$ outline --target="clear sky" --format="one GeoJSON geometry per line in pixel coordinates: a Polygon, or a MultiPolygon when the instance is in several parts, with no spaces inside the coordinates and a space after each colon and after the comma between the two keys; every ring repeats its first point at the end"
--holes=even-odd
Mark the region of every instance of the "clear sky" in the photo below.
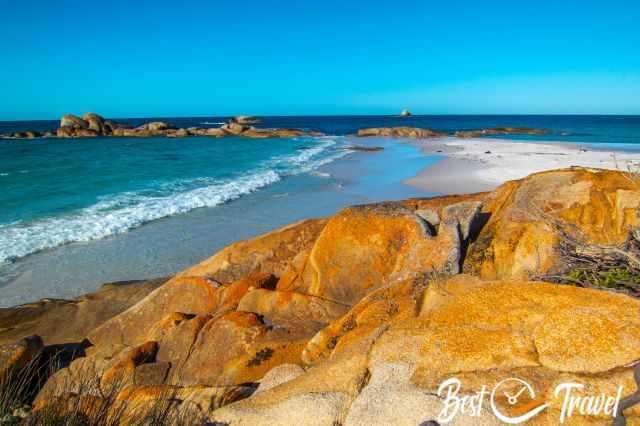
{"type": "Polygon", "coordinates": [[[0,120],[57,118],[64,113],[94,111],[109,117],[124,117],[253,114],[261,115],[352,114],[393,114],[406,107],[416,114],[549,113],[640,114],[640,0],[595,1],[531,0],[344,1],[255,1],[199,0],[165,1],[0,0],[0,120]]]}

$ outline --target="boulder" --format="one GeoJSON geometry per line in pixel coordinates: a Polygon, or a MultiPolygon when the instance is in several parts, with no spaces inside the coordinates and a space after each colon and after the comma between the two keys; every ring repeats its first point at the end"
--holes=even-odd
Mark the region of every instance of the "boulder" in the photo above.
{"type": "Polygon", "coordinates": [[[85,113],[82,118],[86,122],[88,123],[88,128],[95,131],[99,134],[103,134],[107,132],[105,132],[105,119],[101,116],[97,114],[93,113],[85,113]]]}
{"type": "MultiPolygon", "coordinates": [[[[214,316],[197,316],[184,319],[172,326],[153,326],[155,330],[164,329],[158,342],[159,348],[156,359],[159,363],[165,362],[171,366],[167,376],[167,383],[182,386],[205,385],[223,386],[253,382],[261,378],[268,370],[282,363],[300,363],[300,353],[310,333],[292,322],[272,323],[256,313],[243,311],[230,311],[214,316]]],[[[162,321],[166,325],[168,318],[162,321]]]]}
{"type": "Polygon", "coordinates": [[[209,422],[216,422],[232,424],[271,425],[301,424],[324,425],[331,425],[342,423],[351,403],[362,390],[368,381],[367,358],[373,340],[370,338],[355,342],[345,353],[338,354],[331,361],[311,368],[300,375],[279,385],[255,394],[251,397],[220,408],[209,415],[209,422]]]}
{"type": "Polygon", "coordinates": [[[256,390],[256,394],[270,389],[292,380],[304,374],[305,370],[301,366],[294,364],[282,364],[270,370],[260,381],[259,386],[256,390]]]}
{"type": "Polygon", "coordinates": [[[323,220],[310,220],[284,228],[251,241],[241,242],[224,250],[213,258],[181,274],[160,287],[134,306],[90,332],[88,338],[93,345],[86,350],[86,357],[77,359],[53,376],[37,398],[42,401],[89,386],[82,382],[88,377],[97,379],[103,388],[138,383],[145,386],[161,382],[176,386],[227,386],[259,381],[270,369],[282,364],[300,364],[302,350],[309,338],[320,328],[344,313],[345,307],[308,295],[289,295],[275,291],[277,280],[273,273],[283,273],[292,256],[311,245],[324,224],[323,220]],[[263,299],[248,294],[263,291],[269,292],[263,299]],[[224,284],[237,276],[242,278],[224,284]],[[140,352],[149,356],[137,357],[140,352]]]}
{"type": "Polygon", "coordinates": [[[167,377],[171,366],[170,362],[155,362],[153,363],[144,363],[135,367],[133,377],[133,383],[137,386],[157,386],[166,384],[167,377]]]}
{"type": "Polygon", "coordinates": [[[226,133],[223,129],[217,128],[208,128],[207,130],[206,128],[204,133],[206,136],[221,137],[222,137],[226,135],[226,133]]]}
{"type": "Polygon", "coordinates": [[[224,387],[197,386],[189,387],[182,387],[166,385],[155,386],[130,386],[123,389],[118,393],[110,410],[110,419],[119,418],[118,424],[126,425],[131,424],[149,424],[152,419],[156,421],[152,424],[206,424],[205,419],[209,412],[221,406],[249,396],[254,391],[255,387],[250,385],[244,385],[224,387]]]}
{"type": "MultiPolygon", "coordinates": [[[[637,228],[640,192],[632,178],[619,172],[585,169],[570,169],[536,174],[486,193],[381,203],[345,208],[329,219],[307,220],[231,246],[179,274],[118,315],[89,331],[86,353],[48,380],[36,403],[64,399],[67,394],[101,397],[103,389],[115,391],[126,409],[147,410],[154,400],[167,401],[173,414],[188,399],[195,403],[198,418],[214,424],[428,424],[438,420],[443,400],[437,395],[439,384],[453,376],[461,380],[461,395],[494,386],[512,376],[528,381],[537,392],[516,408],[500,393],[496,402],[504,413],[514,414],[529,407],[552,404],[534,420],[539,424],[557,424],[562,401],[553,392],[558,383],[573,382],[585,384],[587,392],[614,395],[620,384],[626,397],[635,391],[634,369],[640,362],[640,301],[622,294],[529,280],[564,266],[557,235],[572,232],[588,243],[616,246],[626,243],[630,230],[637,228]]],[[[461,412],[453,424],[501,424],[490,411],[482,409],[476,417],[461,412]]],[[[610,422],[612,418],[593,413],[574,417],[577,424],[610,422]]],[[[630,423],[640,421],[640,406],[624,410],[630,423]]],[[[518,392],[511,384],[504,391],[518,392]]]]}
{"type": "Polygon", "coordinates": [[[312,244],[324,225],[325,220],[307,220],[280,229],[248,241],[241,241],[230,246],[197,265],[184,271],[149,295],[139,303],[96,329],[90,334],[89,339],[97,346],[119,343],[128,345],[142,343],[142,339],[146,338],[145,328],[154,324],[170,313],[175,312],[197,315],[207,315],[222,309],[226,310],[236,302],[231,302],[239,299],[249,287],[273,286],[272,275],[278,276],[283,274],[292,257],[312,244]],[[129,327],[133,323],[140,324],[138,328],[129,327]]]}
{"type": "Polygon", "coordinates": [[[250,127],[245,125],[240,124],[235,122],[230,122],[221,126],[221,129],[230,134],[234,135],[238,135],[250,129],[250,127]]]}
{"type": "Polygon", "coordinates": [[[60,123],[60,127],[70,127],[74,129],[85,129],[89,128],[89,123],[83,119],[74,115],[70,114],[66,114],[61,118],[60,123]]]}
{"type": "Polygon", "coordinates": [[[186,129],[188,135],[195,136],[205,136],[206,134],[207,129],[203,128],[191,127],[186,129]]]}
{"type": "Polygon", "coordinates": [[[150,131],[151,132],[155,132],[160,131],[167,130],[171,128],[171,125],[166,122],[159,121],[155,122],[151,122],[147,123],[142,126],[141,125],[141,129],[150,131]]]}
{"type": "Polygon", "coordinates": [[[24,138],[31,139],[42,136],[42,134],[38,132],[34,131],[27,131],[23,132],[14,132],[9,136],[15,138],[19,139],[24,138]]]}
{"type": "Polygon", "coordinates": [[[418,308],[417,303],[429,281],[420,278],[416,279],[406,280],[399,284],[377,290],[367,295],[343,316],[337,319],[314,335],[304,348],[302,355],[302,361],[308,366],[318,365],[332,356],[350,350],[354,343],[366,338],[380,328],[401,316],[413,316],[413,312],[418,308]]]}
{"type": "Polygon", "coordinates": [[[185,137],[191,135],[189,134],[194,134],[195,136],[195,133],[191,133],[185,129],[178,129],[167,134],[168,137],[185,137]]]}
{"type": "Polygon", "coordinates": [[[560,253],[561,231],[585,243],[605,245],[619,245],[625,242],[630,228],[639,225],[637,211],[640,204],[640,195],[637,184],[620,172],[594,169],[572,168],[568,169],[536,173],[516,182],[508,182],[493,192],[496,198],[490,218],[475,241],[470,245],[464,264],[464,270],[488,279],[503,278],[523,278],[561,272],[566,268],[566,261],[560,253]]]}
{"type": "MultiPolygon", "coordinates": [[[[617,385],[622,385],[626,396],[634,391],[633,364],[640,359],[640,302],[624,295],[546,283],[521,281],[483,281],[471,276],[460,275],[441,281],[436,281],[420,291],[391,287],[383,297],[369,296],[368,302],[356,306],[345,317],[358,318],[357,324],[343,329],[343,335],[328,357],[291,379],[210,413],[209,420],[234,424],[285,424],[289,421],[329,423],[338,421],[346,425],[421,424],[437,420],[443,406],[442,398],[435,396],[439,386],[446,378],[457,377],[462,383],[461,395],[469,395],[485,385],[490,389],[506,378],[517,377],[530,383],[542,400],[523,399],[522,404],[551,403],[550,407],[535,418],[536,424],[558,424],[562,400],[552,392],[558,383],[573,382],[584,384],[590,396],[602,392],[615,397],[617,385]],[[407,301],[396,306],[396,314],[390,316],[377,302],[407,301]],[[304,408],[313,403],[320,404],[309,411],[304,408]]],[[[487,401],[477,417],[471,417],[468,412],[458,414],[452,424],[470,424],[493,425],[503,424],[494,416],[487,401]]],[[[611,416],[574,414],[572,421],[576,424],[611,422],[611,416]]],[[[514,409],[504,397],[495,401],[502,412],[514,415],[514,409]]],[[[625,410],[626,418],[632,422],[640,420],[640,407],[625,410]]]]}
{"type": "Polygon", "coordinates": [[[274,137],[274,136],[273,132],[268,130],[248,129],[242,133],[242,136],[245,137],[261,139],[264,138],[269,138],[274,137]]]}
{"type": "Polygon", "coordinates": [[[103,129],[104,133],[108,135],[113,133],[118,129],[122,128],[126,128],[127,126],[115,122],[111,120],[105,120],[103,125],[103,129]]]}
{"type": "Polygon", "coordinates": [[[180,382],[180,373],[197,339],[200,332],[204,326],[213,317],[206,315],[201,315],[197,316],[174,313],[162,320],[154,326],[148,335],[150,339],[156,339],[159,343],[159,351],[157,355],[157,362],[169,364],[169,369],[165,375],[166,382],[175,384],[180,382]]]}
{"type": "MultiPolygon", "coordinates": [[[[428,393],[411,382],[411,369],[405,364],[394,364],[390,363],[378,366],[371,374],[369,381],[366,386],[353,402],[349,408],[344,424],[351,426],[383,426],[391,424],[404,425],[421,425],[430,426],[440,424],[437,420],[439,415],[443,408],[443,400],[434,393],[428,393]]],[[[468,411],[459,410],[456,415],[448,425],[461,425],[496,426],[504,424],[490,414],[486,400],[486,404],[477,416],[471,416],[468,411]]]]}
{"type": "Polygon", "coordinates": [[[426,138],[445,136],[446,133],[434,130],[409,127],[389,127],[385,128],[366,128],[358,130],[357,135],[361,137],[372,136],[399,137],[426,138]]]}
{"type": "Polygon", "coordinates": [[[135,371],[137,367],[147,363],[154,363],[158,349],[158,342],[150,341],[138,346],[125,348],[107,363],[100,377],[100,387],[104,392],[111,387],[122,387],[134,383],[135,371]]]}
{"type": "Polygon", "coordinates": [[[63,127],[58,128],[56,132],[56,136],[60,138],[67,138],[74,137],[75,135],[75,131],[74,127],[70,126],[61,126],[63,127]]]}
{"type": "Polygon", "coordinates": [[[427,274],[454,274],[459,271],[464,237],[460,232],[460,224],[472,221],[479,211],[479,203],[456,209],[447,210],[446,217],[435,232],[423,219],[399,203],[382,203],[345,208],[331,219],[320,234],[300,275],[292,284],[297,291],[320,297],[339,303],[353,305],[373,290],[410,278],[427,274]]]}
{"type": "Polygon", "coordinates": [[[123,128],[112,128],[112,131],[111,136],[118,137],[123,137],[125,133],[125,129],[123,128]]]}
{"type": "Polygon", "coordinates": [[[99,132],[95,130],[87,128],[88,129],[76,129],[74,132],[74,137],[95,137],[100,136],[99,132]]]}
{"type": "Polygon", "coordinates": [[[238,303],[237,310],[256,313],[268,322],[282,325],[286,324],[314,332],[319,330],[344,314],[348,308],[346,305],[333,302],[322,298],[289,291],[275,291],[267,289],[251,288],[238,303]]]}
{"type": "Polygon", "coordinates": [[[273,129],[271,132],[271,137],[279,137],[283,138],[304,136],[307,135],[312,136],[321,135],[318,133],[312,134],[308,132],[302,130],[294,129],[273,129]]]}
{"type": "Polygon", "coordinates": [[[249,288],[267,285],[273,281],[270,275],[256,275],[233,282],[228,285],[222,285],[210,279],[201,277],[181,277],[173,279],[149,295],[139,303],[91,332],[89,338],[97,347],[108,346],[117,343],[128,345],[137,344],[150,338],[156,339],[159,337],[149,335],[147,330],[159,327],[158,322],[169,315],[178,315],[205,316],[219,312],[224,312],[235,309],[239,300],[249,288]],[[133,321],[146,327],[135,329],[128,326],[133,321]]]}
{"type": "Polygon", "coordinates": [[[545,135],[551,133],[551,131],[547,129],[527,128],[523,128],[504,127],[500,128],[494,128],[471,130],[463,130],[454,132],[454,136],[464,138],[472,138],[486,136],[515,135],[545,135]]]}
{"type": "Polygon", "coordinates": [[[41,338],[36,335],[25,337],[13,343],[0,346],[0,384],[6,383],[7,375],[18,374],[25,369],[30,370],[27,374],[34,374],[38,367],[29,365],[40,355],[44,346],[41,338]]]}
{"type": "Polygon", "coordinates": [[[182,272],[178,276],[206,276],[222,283],[230,283],[259,271],[269,273],[279,277],[283,275],[291,261],[300,251],[312,246],[327,222],[327,219],[308,219],[284,227],[252,239],[237,242],[227,247],[208,259],[182,272]]]}
{"type": "Polygon", "coordinates": [[[0,345],[7,344],[31,335],[39,335],[46,345],[59,345],[77,343],[81,342],[89,333],[93,329],[132,306],[166,281],[166,278],[157,280],[114,283],[106,284],[98,291],[73,300],[47,299],[10,308],[0,308],[0,345]],[[59,324],[66,324],[62,328],[59,324]]]}
{"type": "Polygon", "coordinates": [[[240,115],[242,116],[238,116],[232,117],[230,121],[235,123],[242,124],[256,124],[261,122],[262,121],[258,118],[254,116],[240,115]]]}

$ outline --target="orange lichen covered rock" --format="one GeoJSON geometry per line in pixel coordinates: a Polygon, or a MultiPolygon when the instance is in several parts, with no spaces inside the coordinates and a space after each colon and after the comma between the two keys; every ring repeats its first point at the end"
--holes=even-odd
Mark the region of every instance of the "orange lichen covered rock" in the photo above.
{"type": "MultiPolygon", "coordinates": [[[[158,322],[168,313],[173,313],[193,315],[208,315],[235,309],[239,301],[250,288],[274,287],[276,280],[271,274],[258,273],[224,286],[207,278],[183,276],[174,278],[132,308],[90,333],[89,338],[97,346],[117,343],[129,345],[137,343],[144,339],[147,331],[145,327],[162,326],[158,322]],[[132,321],[145,326],[137,328],[126,327],[132,321]]],[[[166,318],[170,322],[177,319],[166,318]]]]}
{"type": "Polygon", "coordinates": [[[330,324],[315,335],[308,343],[303,351],[302,358],[307,365],[313,365],[350,346],[350,343],[370,334],[399,316],[414,316],[417,303],[423,290],[426,285],[424,281],[418,280],[407,280],[397,285],[380,289],[368,295],[364,298],[343,316],[330,324]]]}
{"type": "Polygon", "coordinates": [[[272,291],[265,289],[254,289],[246,294],[239,303],[238,310],[256,313],[262,316],[267,321],[281,325],[288,324],[296,327],[300,327],[310,331],[317,331],[342,315],[348,310],[348,306],[317,297],[294,292],[278,291],[272,291]]]}
{"type": "Polygon", "coordinates": [[[302,272],[290,287],[302,292],[345,304],[354,304],[367,294],[383,286],[425,274],[458,273],[463,237],[460,233],[459,223],[472,221],[479,208],[477,204],[469,205],[457,211],[451,210],[434,235],[433,227],[415,213],[398,203],[382,203],[348,208],[338,213],[328,222],[311,250],[302,272]]]}
{"type": "Polygon", "coordinates": [[[28,336],[14,343],[0,346],[0,383],[5,380],[7,375],[18,373],[23,369],[27,368],[40,354],[43,348],[43,344],[42,339],[38,336],[28,336]]]}
{"type": "MultiPolygon", "coordinates": [[[[318,359],[308,371],[275,387],[213,412],[209,419],[234,423],[249,420],[255,424],[280,424],[292,419],[313,423],[313,413],[303,407],[315,401],[345,425],[415,423],[436,419],[443,407],[442,399],[435,396],[438,386],[446,379],[455,377],[461,380],[463,395],[478,391],[484,384],[490,389],[504,379],[517,376],[529,383],[550,407],[536,418],[533,424],[558,424],[562,399],[553,392],[557,384],[571,382],[584,384],[588,395],[601,393],[616,396],[617,386],[623,386],[623,396],[635,392],[632,366],[640,360],[640,302],[627,296],[547,283],[520,281],[483,281],[469,275],[460,275],[444,281],[431,283],[424,292],[406,283],[371,294],[342,318],[317,335],[340,335],[340,341],[327,356],[318,359]],[[390,315],[385,308],[390,302],[402,300],[395,315],[390,315]],[[590,312],[597,323],[593,328],[585,323],[584,312],[590,312]]],[[[456,418],[462,424],[501,424],[486,405],[477,418],[461,412],[456,418]]],[[[590,416],[575,413],[572,421],[576,424],[612,420],[602,413],[590,416]]],[[[503,413],[515,414],[508,400],[498,395],[496,403],[503,413]]],[[[637,421],[640,408],[634,407],[624,412],[629,420],[637,421]]]]}
{"type": "MultiPolygon", "coordinates": [[[[455,376],[462,381],[461,392],[465,395],[515,376],[529,382],[538,393],[525,404],[552,404],[531,424],[557,424],[561,402],[554,390],[559,383],[573,382],[585,384],[585,392],[614,394],[621,385],[623,397],[635,392],[634,367],[640,363],[640,301],[620,294],[535,281],[541,276],[567,267],[559,249],[560,230],[590,244],[621,245],[637,225],[640,194],[633,180],[619,172],[583,169],[570,169],[540,173],[505,184],[490,193],[388,202],[347,208],[327,220],[309,220],[228,247],[206,261],[179,274],[132,307],[90,333],[92,348],[50,379],[38,397],[38,403],[70,393],[96,394],[120,381],[127,385],[117,397],[130,413],[143,412],[155,401],[168,401],[172,413],[193,403],[203,421],[255,425],[291,424],[346,425],[420,424],[438,417],[443,400],[435,394],[442,381],[455,376]],[[81,388],[81,378],[94,374],[98,385],[81,388]]],[[[486,425],[501,424],[487,408],[474,416],[462,412],[455,422],[486,425]]],[[[609,422],[610,416],[575,414],[575,424],[609,422]]],[[[515,414],[518,410],[501,393],[496,402],[505,413],[515,414]]],[[[640,420],[640,405],[624,411],[630,422],[640,420]]],[[[515,393],[517,389],[511,384],[505,390],[515,393]]]]}
{"type": "Polygon", "coordinates": [[[283,363],[300,363],[300,354],[306,339],[304,330],[296,330],[270,327],[255,313],[236,311],[224,315],[217,319],[210,320],[199,333],[196,341],[190,349],[188,358],[179,370],[173,372],[174,382],[181,385],[205,384],[210,385],[232,385],[256,381],[272,368],[283,363]]]}
{"type": "Polygon", "coordinates": [[[204,276],[222,283],[229,283],[249,275],[255,272],[265,272],[280,277],[293,257],[306,248],[312,245],[326,223],[326,219],[310,219],[293,224],[252,239],[235,243],[222,250],[210,258],[182,272],[180,276],[204,276]]]}
{"type": "Polygon", "coordinates": [[[516,182],[509,182],[494,192],[504,194],[496,204],[489,220],[474,243],[470,246],[464,267],[465,271],[478,274],[484,278],[522,278],[544,274],[562,268],[562,260],[557,249],[559,228],[588,243],[618,245],[626,240],[630,227],[638,225],[637,209],[640,204],[640,195],[637,184],[623,173],[614,171],[574,168],[537,173],[516,182]]]}
{"type": "Polygon", "coordinates": [[[121,386],[133,382],[134,372],[135,368],[141,364],[153,362],[155,358],[158,348],[157,342],[151,341],[135,347],[126,348],[115,357],[110,363],[102,375],[100,381],[101,389],[104,390],[111,386],[121,386]]]}
{"type": "Polygon", "coordinates": [[[10,308],[0,308],[0,345],[14,342],[24,337],[32,335],[37,335],[41,337],[45,345],[76,343],[80,342],[94,329],[109,319],[119,314],[135,304],[168,280],[155,278],[154,280],[109,283],[102,285],[98,291],[71,300],[51,299],[44,299],[37,302],[25,304],[10,308]]]}

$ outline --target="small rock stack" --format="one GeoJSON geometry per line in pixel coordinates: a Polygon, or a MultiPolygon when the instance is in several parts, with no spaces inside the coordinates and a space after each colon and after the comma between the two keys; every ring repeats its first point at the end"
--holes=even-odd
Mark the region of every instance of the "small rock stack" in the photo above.
{"type": "Polygon", "coordinates": [[[60,127],[56,132],[57,137],[92,137],[112,135],[119,129],[126,128],[126,126],[116,123],[110,120],[106,120],[101,116],[94,113],[85,113],[82,118],[69,114],[64,115],[60,121],[60,127]]]}
{"type": "Polygon", "coordinates": [[[176,128],[165,121],[157,121],[146,123],[135,128],[131,126],[105,119],[100,115],[89,112],[80,117],[70,114],[64,115],[60,121],[60,126],[56,131],[38,132],[34,131],[16,132],[3,136],[18,139],[41,137],[80,138],[87,138],[103,136],[120,137],[152,137],[156,136],[165,137],[208,136],[210,137],[241,136],[252,138],[267,138],[294,137],[306,135],[313,136],[322,136],[320,132],[311,132],[295,129],[258,129],[248,124],[260,123],[259,119],[252,116],[239,116],[231,118],[229,122],[218,128],[200,128],[196,127],[182,128],[176,128]]]}

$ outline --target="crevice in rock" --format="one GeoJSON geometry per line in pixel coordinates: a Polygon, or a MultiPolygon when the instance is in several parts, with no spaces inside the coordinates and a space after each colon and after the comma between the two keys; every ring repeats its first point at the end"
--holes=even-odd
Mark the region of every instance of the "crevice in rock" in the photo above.
{"type": "Polygon", "coordinates": [[[460,255],[460,271],[463,271],[465,262],[470,245],[476,242],[481,232],[484,227],[488,222],[492,215],[489,213],[478,212],[474,217],[471,222],[469,229],[469,234],[467,238],[461,238],[460,255]]]}
{"type": "Polygon", "coordinates": [[[371,371],[369,367],[373,348],[382,335],[388,331],[391,325],[387,324],[384,324],[371,332],[371,342],[367,349],[364,364],[366,367],[364,372],[357,383],[356,390],[356,394],[349,398],[343,407],[340,417],[340,421],[343,425],[346,420],[352,405],[369,383],[371,378],[371,371]]]}

